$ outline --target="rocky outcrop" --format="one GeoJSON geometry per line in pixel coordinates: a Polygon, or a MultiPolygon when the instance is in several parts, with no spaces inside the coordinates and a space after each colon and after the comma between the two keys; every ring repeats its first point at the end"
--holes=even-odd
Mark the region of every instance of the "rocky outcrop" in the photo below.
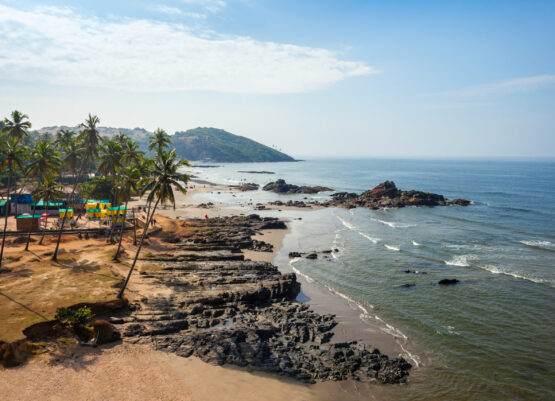
{"type": "Polygon", "coordinates": [[[467,206],[472,202],[462,199],[457,199],[453,201],[449,201],[442,195],[412,190],[408,191],[400,190],[396,187],[395,183],[391,181],[385,181],[372,189],[361,194],[342,192],[336,193],[332,195],[332,199],[322,204],[324,206],[332,206],[348,208],[363,207],[372,209],[389,208],[387,207],[396,208],[410,206],[447,206],[452,205],[467,206]]]}
{"type": "Polygon", "coordinates": [[[328,187],[318,186],[299,186],[291,184],[287,184],[284,179],[278,179],[277,181],[266,184],[263,188],[263,190],[283,194],[314,194],[319,192],[332,191],[334,190],[328,187]]]}
{"type": "Polygon", "coordinates": [[[250,191],[254,191],[259,189],[259,185],[255,183],[245,183],[236,187],[239,191],[243,192],[250,191]]]}
{"type": "Polygon", "coordinates": [[[191,250],[186,248],[195,245],[210,249],[230,245],[222,239],[226,236],[241,244],[250,244],[247,233],[253,233],[265,226],[277,226],[281,222],[253,215],[247,216],[185,221],[188,230],[178,244],[170,244],[168,250],[146,253],[142,258],[150,260],[135,279],[146,294],[158,294],[143,297],[131,305],[129,314],[111,319],[123,336],[124,341],[151,345],[156,349],[187,357],[194,355],[207,362],[218,365],[231,364],[292,377],[303,381],[356,379],[377,381],[383,383],[398,383],[406,381],[411,365],[401,358],[390,359],[371,346],[355,342],[333,343],[333,329],[336,323],[333,315],[321,315],[314,312],[306,305],[294,301],[301,290],[294,273],[282,274],[270,263],[244,260],[243,255],[233,250],[191,250]]]}

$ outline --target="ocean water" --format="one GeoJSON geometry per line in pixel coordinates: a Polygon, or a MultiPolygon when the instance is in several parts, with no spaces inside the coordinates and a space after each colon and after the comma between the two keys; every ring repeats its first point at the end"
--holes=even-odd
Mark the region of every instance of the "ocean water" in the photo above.
{"type": "MultiPolygon", "coordinates": [[[[474,201],[469,207],[404,208],[374,211],[360,208],[349,210],[335,208],[303,212],[303,220],[292,220],[290,233],[283,244],[288,248],[281,252],[336,249],[329,259],[295,259],[291,266],[303,276],[356,300],[360,305],[376,314],[398,333],[407,336],[425,352],[428,362],[408,385],[392,398],[416,400],[555,400],[555,162],[383,160],[318,160],[293,163],[224,164],[214,168],[192,168],[191,172],[200,178],[221,184],[236,184],[243,181],[264,184],[279,178],[298,185],[325,185],[340,191],[362,192],[385,180],[393,180],[400,189],[415,189],[443,194],[448,198],[464,198],[474,201]],[[461,282],[453,286],[440,286],[436,283],[442,278],[456,278],[461,282]],[[268,170],[277,174],[267,175],[239,173],[245,170],[268,170]]],[[[330,194],[289,196],[256,191],[237,194],[224,193],[198,195],[205,200],[242,204],[303,198],[323,200],[330,194]]]]}

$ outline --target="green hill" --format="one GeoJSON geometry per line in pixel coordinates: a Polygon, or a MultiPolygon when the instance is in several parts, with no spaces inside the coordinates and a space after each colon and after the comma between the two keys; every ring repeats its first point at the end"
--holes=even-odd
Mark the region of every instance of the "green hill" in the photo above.
{"type": "MultiPolygon", "coordinates": [[[[213,128],[203,128],[199,127],[182,132],[177,132],[171,137],[177,153],[181,157],[196,161],[231,162],[271,162],[294,161],[293,158],[283,153],[245,137],[234,135],[224,130],[213,128]]],[[[148,139],[153,133],[142,128],[126,129],[128,128],[98,127],[99,134],[106,138],[111,138],[120,132],[127,134],[140,145],[141,149],[148,153],[148,139]]],[[[53,136],[61,129],[70,129],[78,132],[80,127],[56,126],[42,128],[32,133],[33,135],[46,134],[53,136]]]]}
{"type": "Polygon", "coordinates": [[[208,160],[218,162],[271,162],[294,161],[293,158],[283,153],[245,137],[232,134],[224,130],[213,128],[202,128],[200,127],[182,132],[176,132],[173,138],[173,143],[179,155],[190,160],[208,160]]]}

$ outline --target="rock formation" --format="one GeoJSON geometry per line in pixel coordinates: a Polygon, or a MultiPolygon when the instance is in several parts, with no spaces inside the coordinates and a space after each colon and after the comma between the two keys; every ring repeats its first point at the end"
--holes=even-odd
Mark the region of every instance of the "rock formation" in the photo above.
{"type": "Polygon", "coordinates": [[[340,192],[332,195],[332,199],[321,204],[324,206],[332,206],[348,208],[363,207],[373,209],[377,209],[390,207],[395,208],[410,206],[447,206],[452,205],[467,206],[472,202],[462,199],[457,199],[453,201],[446,200],[443,195],[412,190],[408,191],[400,190],[396,187],[395,183],[391,181],[386,181],[359,195],[355,193],[340,192]]]}
{"type": "Polygon", "coordinates": [[[299,186],[291,184],[287,184],[284,179],[279,179],[274,182],[269,183],[264,186],[262,190],[283,194],[314,194],[320,192],[329,191],[333,191],[333,189],[321,186],[299,186]]]}

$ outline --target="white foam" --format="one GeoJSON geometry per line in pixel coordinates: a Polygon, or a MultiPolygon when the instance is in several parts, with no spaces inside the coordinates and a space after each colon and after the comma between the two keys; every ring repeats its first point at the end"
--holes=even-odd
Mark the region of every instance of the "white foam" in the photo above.
{"type": "Polygon", "coordinates": [[[463,267],[467,267],[470,266],[467,259],[467,255],[457,255],[452,258],[452,259],[448,261],[444,261],[445,264],[448,265],[463,267]]]}
{"type": "Polygon", "coordinates": [[[350,223],[338,216],[336,216],[341,222],[345,227],[351,230],[357,230],[357,227],[350,223]]]}
{"type": "Polygon", "coordinates": [[[533,240],[531,241],[523,240],[519,242],[521,243],[528,246],[538,248],[543,248],[549,250],[555,250],[555,244],[549,241],[541,240],[533,240]]]}
{"type": "Polygon", "coordinates": [[[362,232],[358,231],[357,231],[361,236],[367,239],[374,244],[377,244],[380,240],[380,238],[378,238],[372,237],[362,232]]]}
{"type": "Polygon", "coordinates": [[[380,240],[380,238],[374,237],[371,236],[361,231],[355,226],[338,216],[336,216],[342,223],[348,229],[357,233],[368,240],[374,244],[377,244],[380,240]]]}
{"type": "Polygon", "coordinates": [[[388,226],[392,228],[407,228],[416,226],[416,224],[401,223],[395,222],[390,222],[374,218],[372,218],[372,220],[388,226]]]}
{"type": "Polygon", "coordinates": [[[294,273],[302,277],[309,283],[313,283],[315,281],[311,277],[299,271],[299,270],[292,266],[292,269],[294,273]]]}
{"type": "Polygon", "coordinates": [[[497,266],[491,265],[483,265],[479,267],[490,272],[494,274],[501,274],[511,276],[515,278],[530,281],[537,283],[544,284],[554,287],[554,285],[551,281],[540,278],[536,278],[523,275],[516,272],[508,271],[497,266]]]}
{"type": "Polygon", "coordinates": [[[386,248],[392,251],[398,251],[396,252],[400,251],[400,247],[396,246],[395,246],[384,244],[385,248],[386,248]]]}
{"type": "Polygon", "coordinates": [[[423,245],[415,241],[412,241],[413,246],[418,247],[423,245]]]}

